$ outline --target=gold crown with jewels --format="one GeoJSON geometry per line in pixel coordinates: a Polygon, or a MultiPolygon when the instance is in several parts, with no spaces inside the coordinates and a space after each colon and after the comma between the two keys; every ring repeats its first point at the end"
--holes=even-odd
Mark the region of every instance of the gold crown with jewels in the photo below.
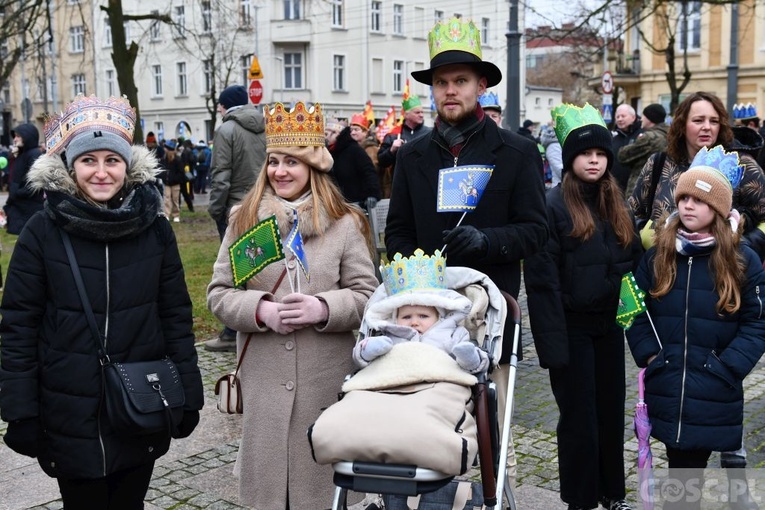
{"type": "Polygon", "coordinates": [[[320,103],[315,103],[310,109],[302,102],[297,102],[290,113],[282,103],[276,103],[272,110],[268,106],[264,107],[266,143],[267,147],[306,146],[325,147],[324,122],[320,103]]]}
{"type": "Polygon", "coordinates": [[[49,153],[61,153],[75,136],[84,131],[98,130],[113,133],[125,139],[128,144],[132,144],[136,118],[136,111],[130,104],[126,97],[113,97],[103,100],[95,96],[88,96],[78,95],[71,103],[67,104],[64,111],[47,118],[43,130],[46,148],[49,153]]]}

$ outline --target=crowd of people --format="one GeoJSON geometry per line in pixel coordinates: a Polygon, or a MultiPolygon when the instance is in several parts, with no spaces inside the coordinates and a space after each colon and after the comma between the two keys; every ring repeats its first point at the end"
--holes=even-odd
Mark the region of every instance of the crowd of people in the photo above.
{"type": "MultiPolygon", "coordinates": [[[[765,351],[765,329],[760,288],[765,282],[765,190],[758,117],[736,118],[736,127],[717,95],[701,91],[689,94],[669,116],[663,105],[617,106],[612,132],[592,105],[562,104],[553,109],[550,124],[525,120],[515,133],[501,127],[502,109],[490,88],[502,81],[501,70],[482,58],[479,32],[472,22],[456,18],[434,26],[429,37],[430,67],[411,73],[414,80],[431,87],[435,121],[428,128],[419,95],[404,97],[401,123],[390,133],[376,133],[374,121],[360,111],[347,120],[324,117],[320,103],[254,107],[242,85],[224,88],[217,101],[222,121],[212,140],[160,139],[150,131],[143,145],[134,140],[135,112],[124,99],[77,98],[57,120],[45,125],[43,143],[35,124],[17,125],[12,150],[0,156],[9,162],[6,231],[17,236],[0,307],[0,416],[9,423],[4,442],[16,452],[38,459],[43,470],[58,481],[65,507],[141,509],[156,460],[169,450],[169,435],[123,435],[113,427],[105,407],[100,372],[104,360],[132,362],[164,357],[175,363],[186,396],[172,436],[181,439],[195,431],[203,403],[189,295],[172,226],[182,221],[181,204],[194,212],[194,195],[210,193],[208,211],[222,241],[207,291],[207,305],[224,327],[218,337],[204,343],[207,350],[237,352],[244,405],[241,440],[236,466],[241,504],[269,510],[328,508],[332,500],[332,469],[314,463],[305,431],[336,398],[345,375],[386,355],[397,342],[434,336],[465,371],[483,374],[491,361],[457,323],[471,308],[459,294],[454,311],[435,299],[397,302],[379,317],[383,332],[352,347],[369,299],[379,283],[374,268],[376,253],[367,216],[382,198],[391,199],[384,233],[387,255],[443,252],[452,266],[466,266],[487,275],[499,289],[517,298],[524,278],[535,347],[560,413],[557,430],[560,496],[569,509],[629,510],[624,471],[625,354],[629,348],[638,367],[645,367],[646,398],[655,438],[665,444],[670,468],[704,469],[712,451],[723,451],[723,467],[745,466],[742,382],[765,351]],[[491,174],[471,213],[437,212],[439,176],[444,168],[490,168],[491,174]],[[272,219],[274,239],[285,242],[285,262],[259,265],[256,274],[239,281],[232,248],[272,219]],[[615,321],[623,276],[634,270],[648,309],[625,334],[615,321]],[[67,252],[69,235],[82,269],[82,279],[67,252]],[[77,113],[89,120],[80,124],[65,122],[77,113]]],[[[498,382],[500,410],[508,401],[505,359],[488,374],[498,382]]],[[[253,268],[264,250],[260,245],[250,253],[253,268]]],[[[507,468],[515,465],[511,439],[507,468]]]]}

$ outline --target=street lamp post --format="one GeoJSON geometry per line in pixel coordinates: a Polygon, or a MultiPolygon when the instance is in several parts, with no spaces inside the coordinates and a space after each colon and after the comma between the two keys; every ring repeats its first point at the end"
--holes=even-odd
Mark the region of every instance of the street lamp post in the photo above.
{"type": "Polygon", "coordinates": [[[514,131],[520,124],[520,42],[521,34],[518,29],[518,0],[510,0],[509,21],[508,31],[506,35],[507,39],[507,104],[504,117],[504,128],[514,131]]]}

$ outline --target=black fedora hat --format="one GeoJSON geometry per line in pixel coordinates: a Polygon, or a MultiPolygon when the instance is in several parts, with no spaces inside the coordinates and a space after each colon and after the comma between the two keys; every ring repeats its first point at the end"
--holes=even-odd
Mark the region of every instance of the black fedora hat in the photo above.
{"type": "Polygon", "coordinates": [[[478,73],[486,78],[488,88],[496,85],[502,80],[502,74],[498,67],[490,62],[482,60],[480,32],[472,21],[454,17],[447,22],[438,22],[430,32],[428,38],[430,53],[430,68],[424,70],[411,72],[412,77],[417,81],[424,84],[432,85],[433,71],[440,67],[457,64],[466,64],[475,68],[478,73]]]}

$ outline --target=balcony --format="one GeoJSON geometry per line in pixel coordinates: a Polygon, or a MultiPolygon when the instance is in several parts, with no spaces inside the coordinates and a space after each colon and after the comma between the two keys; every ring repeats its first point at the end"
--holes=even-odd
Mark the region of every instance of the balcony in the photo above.
{"type": "Polygon", "coordinates": [[[309,20],[300,19],[298,20],[272,20],[270,30],[271,42],[275,44],[290,43],[310,43],[312,36],[312,26],[309,20]]]}

